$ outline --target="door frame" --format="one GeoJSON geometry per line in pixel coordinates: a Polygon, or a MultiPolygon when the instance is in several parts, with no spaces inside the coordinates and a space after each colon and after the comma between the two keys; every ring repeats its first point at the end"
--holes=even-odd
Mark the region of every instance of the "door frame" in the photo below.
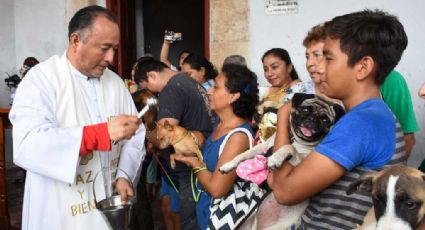
{"type": "Polygon", "coordinates": [[[112,64],[115,69],[115,72],[122,78],[127,79],[131,78],[131,69],[132,65],[136,60],[136,32],[135,5],[135,0],[127,0],[123,1],[117,0],[106,0],[106,7],[110,10],[116,15],[120,31],[120,43],[117,51],[115,54],[113,64],[112,64]]]}

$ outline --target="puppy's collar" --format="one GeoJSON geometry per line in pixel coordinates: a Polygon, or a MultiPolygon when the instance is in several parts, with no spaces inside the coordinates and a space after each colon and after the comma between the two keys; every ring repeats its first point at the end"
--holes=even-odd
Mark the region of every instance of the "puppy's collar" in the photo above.
{"type": "Polygon", "coordinates": [[[184,139],[188,134],[189,136],[189,132],[186,128],[185,131],[185,132],[182,136],[182,137],[177,140],[173,143],[171,144],[174,145],[178,143],[184,139]]]}
{"type": "Polygon", "coordinates": [[[184,139],[184,138],[190,134],[192,138],[195,142],[199,149],[201,148],[198,138],[193,134],[194,133],[186,129],[184,134],[181,138],[176,141],[177,142],[172,143],[172,145],[174,145],[178,143],[184,139]]]}

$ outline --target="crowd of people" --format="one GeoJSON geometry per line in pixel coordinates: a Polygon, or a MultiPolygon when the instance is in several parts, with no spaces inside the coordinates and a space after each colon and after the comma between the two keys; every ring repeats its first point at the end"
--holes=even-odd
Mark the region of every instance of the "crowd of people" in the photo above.
{"type": "MultiPolygon", "coordinates": [[[[335,17],[311,28],[302,42],[305,48],[306,61],[305,66],[312,81],[301,81],[287,50],[283,48],[270,48],[260,57],[268,87],[259,87],[256,74],[251,71],[244,57],[236,54],[227,57],[219,70],[205,57],[189,50],[182,51],[175,66],[169,61],[168,54],[172,41],[164,39],[159,60],[148,56],[139,58],[132,68],[132,80],[137,83],[139,90],[132,96],[125,87],[120,77],[108,68],[112,63],[120,38],[116,16],[103,7],[93,5],[80,9],[70,20],[68,28],[69,45],[64,55],[52,57],[36,65],[27,72],[17,91],[10,115],[13,126],[14,162],[27,171],[24,201],[22,229],[107,229],[107,223],[95,209],[93,189],[102,190],[102,185],[111,183],[124,204],[130,196],[138,196],[131,223],[133,229],[153,229],[152,214],[155,196],[160,195],[162,214],[166,229],[218,229],[211,217],[219,215],[210,206],[227,200],[239,180],[235,170],[224,174],[219,170],[222,165],[257,144],[264,142],[276,133],[273,150],[291,144],[289,124],[293,96],[297,93],[314,94],[345,107],[345,114],[334,126],[318,146],[300,163],[294,164],[289,160],[268,175],[267,180],[257,188],[274,195],[277,204],[294,205],[306,200],[310,202],[294,228],[307,229],[352,229],[361,224],[365,215],[372,205],[372,199],[368,194],[356,193],[347,196],[345,190],[350,182],[367,172],[395,164],[405,164],[415,144],[414,133],[419,131],[409,90],[403,76],[394,69],[400,60],[408,42],[404,27],[394,15],[378,10],[364,10],[335,17]],[[197,132],[205,141],[201,148],[202,158],[177,153],[172,146],[182,140],[166,141],[158,135],[156,125],[182,126],[196,143],[200,140],[192,133],[197,132]],[[150,121],[140,119],[136,116],[141,107],[140,95],[147,93],[158,100],[158,110],[150,121]],[[93,176],[104,168],[113,168],[112,174],[102,177],[104,183],[94,184],[93,176]],[[175,167],[170,159],[177,161],[175,167]]],[[[251,215],[256,215],[254,211],[237,217],[245,220],[251,215]]],[[[425,85],[419,90],[419,96],[425,97],[425,85]]]]}

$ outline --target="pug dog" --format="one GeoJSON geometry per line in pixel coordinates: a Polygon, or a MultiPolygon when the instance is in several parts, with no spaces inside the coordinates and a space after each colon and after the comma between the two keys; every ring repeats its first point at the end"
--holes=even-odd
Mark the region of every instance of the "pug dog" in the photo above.
{"type": "MultiPolygon", "coordinates": [[[[267,166],[271,171],[281,166],[284,160],[291,157],[291,161],[295,164],[305,158],[324,137],[330,130],[332,126],[345,112],[341,105],[328,101],[314,94],[307,94],[297,93],[293,95],[292,106],[290,117],[290,135],[292,145],[284,145],[267,159],[267,166]]],[[[250,159],[259,154],[265,154],[274,146],[275,133],[271,137],[264,142],[240,154],[230,161],[223,164],[220,168],[221,173],[226,173],[236,168],[239,163],[245,160],[250,159]]]]}
{"type": "MultiPolygon", "coordinates": [[[[200,149],[202,146],[205,140],[201,132],[197,131],[190,131],[180,126],[176,126],[172,125],[166,119],[164,124],[157,124],[157,138],[159,141],[159,145],[161,149],[163,149],[171,145],[172,145],[176,153],[175,154],[182,154],[186,156],[195,156],[201,161],[203,161],[203,157],[200,149]]],[[[170,166],[174,169],[176,164],[175,163],[174,154],[171,154],[170,157],[170,166]]]]}
{"type": "MultiPolygon", "coordinates": [[[[305,158],[324,137],[330,130],[333,124],[344,114],[344,110],[341,105],[327,101],[322,98],[312,94],[302,94],[296,93],[292,100],[292,107],[290,117],[290,128],[289,132],[292,144],[283,146],[267,158],[267,166],[270,171],[280,167],[287,158],[290,164],[295,165],[299,164],[303,158],[305,158]]],[[[296,205],[288,206],[278,204],[271,192],[264,200],[258,208],[257,212],[248,218],[252,221],[244,224],[241,229],[285,229],[292,225],[297,223],[309,202],[308,199],[296,205]]],[[[220,171],[225,173],[236,168],[239,163],[247,159],[253,158],[256,154],[265,154],[274,146],[275,133],[267,141],[255,146],[255,147],[240,154],[231,161],[222,165],[220,171]]]]}

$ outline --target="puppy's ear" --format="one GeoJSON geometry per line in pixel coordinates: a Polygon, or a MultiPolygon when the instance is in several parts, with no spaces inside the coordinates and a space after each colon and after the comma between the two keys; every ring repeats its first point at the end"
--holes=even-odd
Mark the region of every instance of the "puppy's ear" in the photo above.
{"type": "Polygon", "coordinates": [[[304,100],[314,98],[315,96],[316,95],[312,94],[296,93],[295,93],[292,99],[292,107],[296,108],[297,107],[301,104],[304,100]]]}
{"type": "Polygon", "coordinates": [[[347,189],[346,192],[347,195],[350,195],[356,191],[362,192],[365,193],[370,193],[372,192],[373,184],[373,180],[374,176],[371,174],[365,174],[367,175],[363,175],[362,177],[355,181],[350,184],[347,189]]]}
{"type": "Polygon", "coordinates": [[[335,112],[335,120],[334,124],[335,123],[345,114],[345,110],[344,109],[341,105],[337,104],[335,104],[332,106],[335,112]]]}
{"type": "Polygon", "coordinates": [[[168,131],[172,131],[174,128],[169,122],[168,120],[165,120],[164,124],[164,128],[168,130],[168,131]]]}

